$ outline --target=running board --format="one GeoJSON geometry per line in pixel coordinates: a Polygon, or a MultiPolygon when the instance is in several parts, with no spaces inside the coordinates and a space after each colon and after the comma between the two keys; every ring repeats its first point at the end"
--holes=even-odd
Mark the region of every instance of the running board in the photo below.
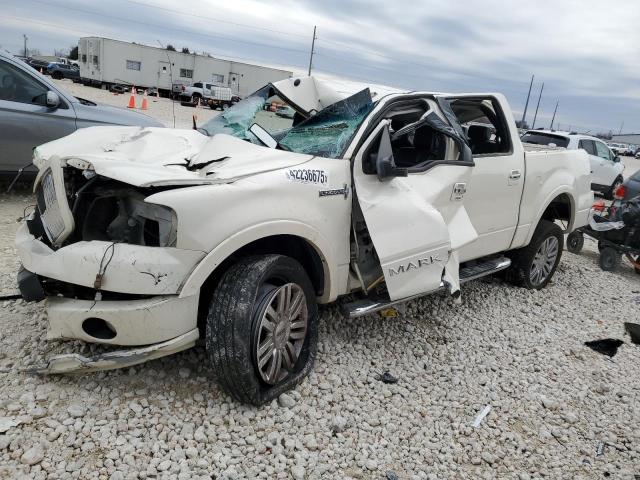
{"type": "MultiPolygon", "coordinates": [[[[439,287],[431,291],[392,301],[384,298],[379,298],[371,297],[344,304],[341,307],[343,315],[348,318],[355,318],[367,315],[418,298],[445,290],[445,285],[442,281],[439,287]]],[[[484,262],[460,269],[459,276],[460,284],[473,280],[504,270],[511,265],[511,260],[505,257],[491,259],[484,262]]]]}

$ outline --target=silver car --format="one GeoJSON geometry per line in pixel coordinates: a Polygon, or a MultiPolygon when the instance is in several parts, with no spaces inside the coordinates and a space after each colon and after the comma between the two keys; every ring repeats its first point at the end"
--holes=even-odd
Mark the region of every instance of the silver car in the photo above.
{"type": "Polygon", "coordinates": [[[98,125],[126,125],[150,127],[164,127],[161,123],[143,114],[121,108],[96,103],[73,96],[58,87],[19,59],[0,51],[0,174],[14,173],[31,162],[33,148],[46,142],[66,136],[79,128],[98,125]]]}

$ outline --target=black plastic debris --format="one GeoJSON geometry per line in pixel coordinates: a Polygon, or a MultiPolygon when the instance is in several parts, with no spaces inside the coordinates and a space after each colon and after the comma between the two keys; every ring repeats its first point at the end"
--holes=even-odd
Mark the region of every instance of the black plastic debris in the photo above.
{"type": "Polygon", "coordinates": [[[584,344],[588,347],[597,352],[607,356],[612,357],[616,355],[619,347],[625,343],[621,340],[608,338],[599,340],[585,342],[584,344]]]}
{"type": "Polygon", "coordinates": [[[640,324],[626,322],[624,323],[625,331],[630,335],[631,339],[631,342],[635,344],[640,345],[640,324]]]}
{"type": "Polygon", "coordinates": [[[381,381],[386,384],[394,384],[398,382],[398,378],[392,375],[389,371],[385,371],[385,372],[376,376],[376,379],[381,381]]]}

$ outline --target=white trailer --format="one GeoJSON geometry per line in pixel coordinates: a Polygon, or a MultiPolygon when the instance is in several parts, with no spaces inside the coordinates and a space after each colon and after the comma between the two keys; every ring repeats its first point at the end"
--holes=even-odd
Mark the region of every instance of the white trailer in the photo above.
{"type": "Polygon", "coordinates": [[[266,84],[291,77],[293,72],[268,67],[195,54],[190,54],[144,45],[99,37],[84,37],[79,40],[79,55],[80,75],[87,83],[108,88],[111,84],[123,84],[146,88],[155,87],[169,94],[173,83],[191,84],[196,80],[203,80],[230,87],[234,94],[244,97],[266,84]]]}

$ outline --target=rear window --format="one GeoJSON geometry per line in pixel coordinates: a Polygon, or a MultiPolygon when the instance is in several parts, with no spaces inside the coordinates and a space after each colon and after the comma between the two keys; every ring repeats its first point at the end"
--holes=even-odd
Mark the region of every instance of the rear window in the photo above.
{"type": "Polygon", "coordinates": [[[558,147],[567,148],[569,141],[569,139],[565,137],[557,135],[540,132],[526,132],[521,138],[521,142],[542,145],[549,145],[553,144],[558,147]]]}

